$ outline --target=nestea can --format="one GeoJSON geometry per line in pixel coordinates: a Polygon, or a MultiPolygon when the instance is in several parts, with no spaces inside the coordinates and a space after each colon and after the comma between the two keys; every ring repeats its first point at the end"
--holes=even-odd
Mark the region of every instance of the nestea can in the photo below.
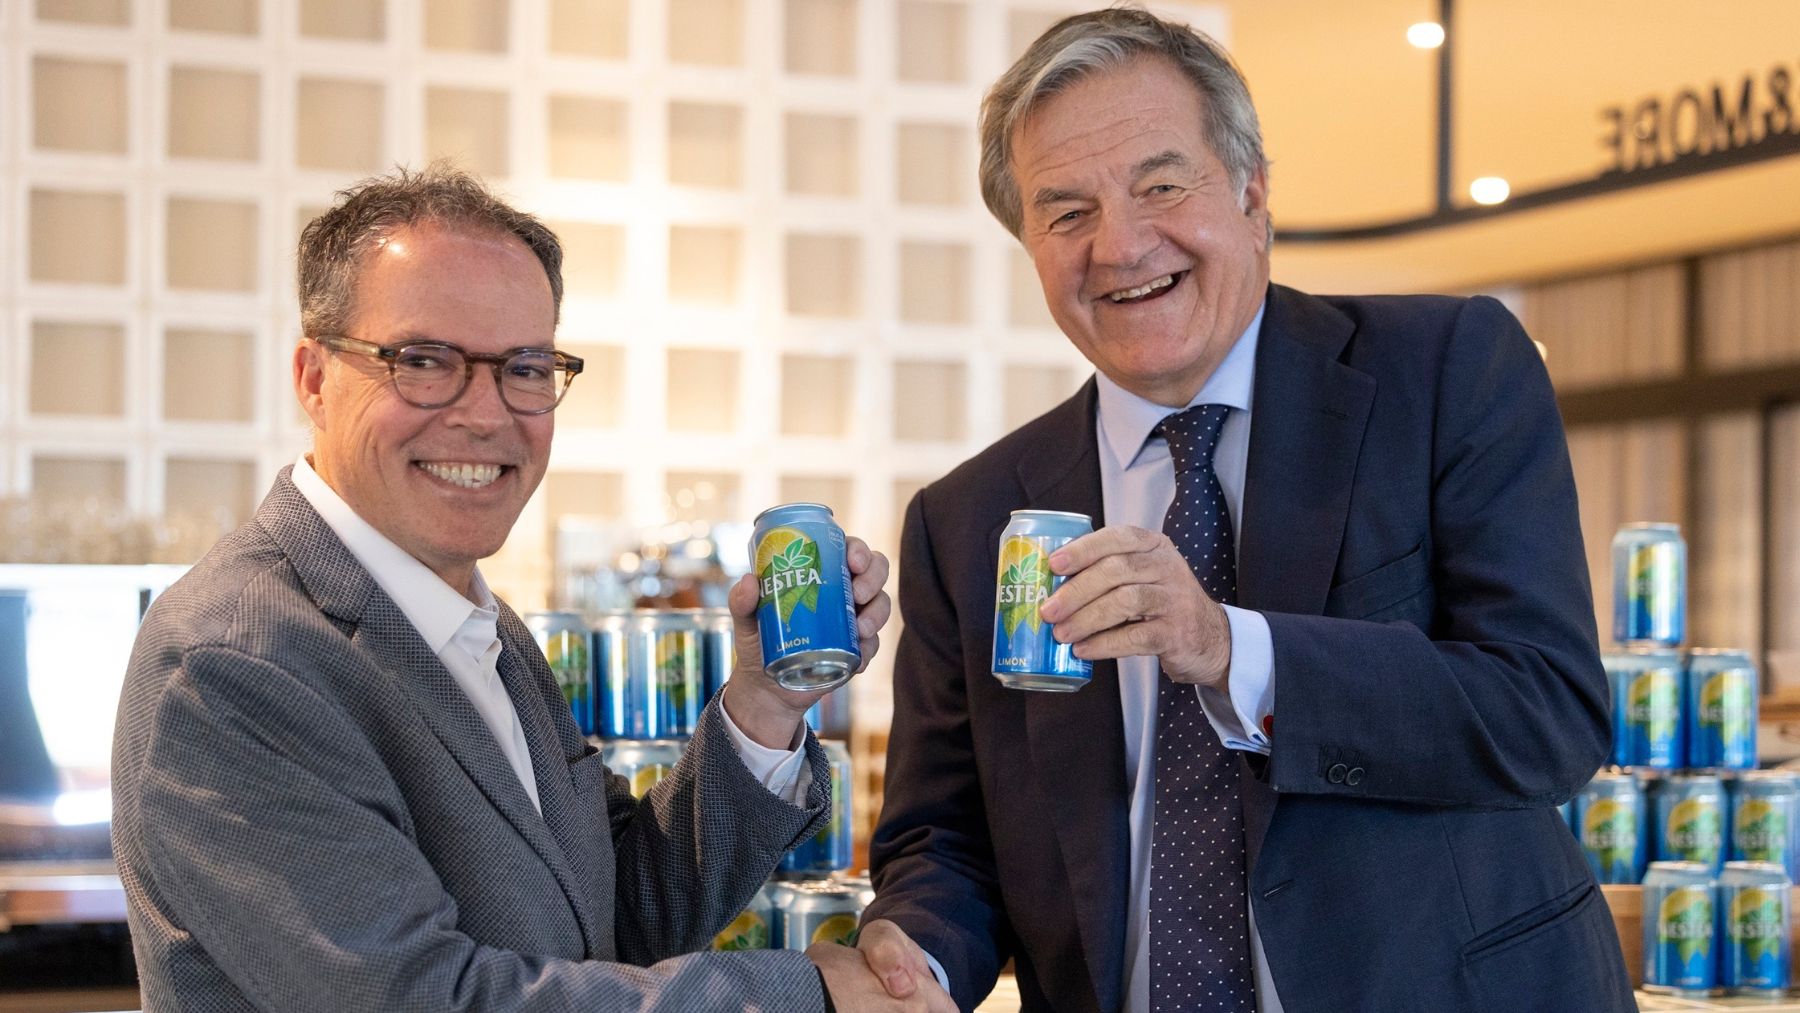
{"type": "Polygon", "coordinates": [[[643,726],[639,715],[645,705],[644,697],[633,691],[632,676],[629,660],[629,632],[631,613],[623,611],[610,611],[600,615],[593,625],[592,640],[595,674],[595,734],[606,739],[638,737],[643,726]]]}
{"type": "Polygon", "coordinates": [[[1747,771],[1734,781],[1729,792],[1731,810],[1730,856],[1732,860],[1780,864],[1792,878],[1796,870],[1796,835],[1800,833],[1800,778],[1790,771],[1747,771]]]}
{"type": "Polygon", "coordinates": [[[769,948],[774,937],[772,933],[774,905],[769,884],[765,883],[742,912],[715,936],[712,947],[715,951],[763,950],[769,948]]]}
{"type": "Polygon", "coordinates": [[[1643,792],[1631,775],[1601,771],[1577,795],[1572,813],[1575,833],[1597,882],[1612,884],[1635,884],[1641,880],[1645,869],[1648,815],[1643,792]]]}
{"type": "Polygon", "coordinates": [[[781,917],[783,933],[783,949],[803,950],[815,943],[834,943],[854,947],[863,905],[855,890],[831,881],[814,881],[793,884],[794,889],[786,894],[787,905],[781,917]]]}
{"type": "Polygon", "coordinates": [[[1082,514],[1041,510],[1015,510],[1001,536],[996,589],[992,673],[1008,688],[1068,692],[1078,690],[1091,681],[1092,663],[1075,657],[1072,644],[1058,643],[1038,612],[1042,604],[1067,579],[1051,573],[1048,557],[1059,547],[1093,530],[1091,519],[1082,514]]]}
{"type": "Polygon", "coordinates": [[[1622,526],[1612,543],[1614,578],[1614,640],[1623,645],[1679,646],[1685,634],[1686,548],[1677,525],[1665,523],[1639,523],[1622,526]]]}
{"type": "Polygon", "coordinates": [[[1729,862],[1719,878],[1718,901],[1721,924],[1720,939],[1719,984],[1733,994],[1775,996],[1783,994],[1790,983],[1791,963],[1789,936],[1791,881],[1782,865],[1758,862],[1729,862]]]}
{"type": "Polygon", "coordinates": [[[784,856],[779,866],[781,872],[825,874],[847,869],[851,866],[853,845],[852,772],[851,754],[843,743],[835,740],[820,740],[829,760],[831,773],[831,812],[828,822],[818,833],[802,842],[784,856]]]}
{"type": "Polygon", "coordinates": [[[698,613],[693,610],[647,610],[632,612],[626,627],[627,694],[628,736],[645,739],[685,738],[694,734],[702,703],[702,645],[698,613]]]}
{"type": "Polygon", "coordinates": [[[1725,801],[1722,783],[1716,775],[1701,773],[1672,775],[1655,792],[1655,852],[1658,859],[1700,863],[1712,873],[1719,869],[1724,857],[1725,801]]]}
{"type": "Polygon", "coordinates": [[[1697,648],[1689,652],[1686,693],[1690,727],[1689,766],[1705,768],[1750,769],[1756,766],[1759,679],[1757,669],[1746,651],[1697,648]]]}
{"type": "Polygon", "coordinates": [[[624,739],[607,742],[603,749],[603,763],[615,774],[626,778],[630,783],[633,796],[640,799],[656,784],[668,777],[680,760],[683,750],[681,742],[670,740],[649,741],[624,739]]]}
{"type": "Polygon", "coordinates": [[[1643,922],[1644,987],[1647,991],[1704,994],[1714,988],[1717,980],[1715,957],[1715,893],[1710,869],[1694,862],[1653,862],[1643,882],[1642,902],[1643,922]]]}
{"type": "Polygon", "coordinates": [[[1614,724],[1614,762],[1620,766],[1671,769],[1683,767],[1685,757],[1682,733],[1683,670],[1680,655],[1671,649],[1607,653],[1603,658],[1612,688],[1614,724]]]}
{"type": "Polygon", "coordinates": [[[814,690],[834,687],[848,680],[862,662],[844,534],[827,506],[810,503],[791,503],[767,509],[756,518],[751,540],[751,553],[759,590],[758,621],[765,671],[783,687],[794,690],[814,690]]]}
{"type": "Polygon", "coordinates": [[[590,654],[590,634],[583,617],[577,612],[554,611],[527,613],[524,619],[545,657],[551,672],[569,707],[576,726],[584,736],[595,734],[596,725],[594,676],[590,654]]]}

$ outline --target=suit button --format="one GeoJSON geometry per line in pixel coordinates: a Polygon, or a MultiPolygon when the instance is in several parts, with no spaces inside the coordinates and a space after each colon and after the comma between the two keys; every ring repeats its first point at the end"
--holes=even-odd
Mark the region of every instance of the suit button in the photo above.
{"type": "Polygon", "coordinates": [[[1353,786],[1360,784],[1363,778],[1365,772],[1363,768],[1359,766],[1350,769],[1345,776],[1345,784],[1353,786]]]}
{"type": "Polygon", "coordinates": [[[1327,775],[1329,782],[1333,784],[1340,784],[1344,782],[1346,778],[1347,768],[1345,764],[1339,763],[1329,768],[1327,775]]]}

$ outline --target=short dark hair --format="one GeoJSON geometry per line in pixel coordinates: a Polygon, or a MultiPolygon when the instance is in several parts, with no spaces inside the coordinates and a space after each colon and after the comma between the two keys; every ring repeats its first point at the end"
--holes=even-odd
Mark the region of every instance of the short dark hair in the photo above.
{"type": "Polygon", "coordinates": [[[980,118],[980,188],[988,209],[1017,238],[1022,227],[1023,207],[1011,166],[1012,132],[1036,103],[1067,88],[1095,72],[1115,68],[1145,56],[1166,59],[1193,83],[1205,100],[1206,122],[1203,126],[1208,143],[1227,169],[1233,185],[1241,194],[1253,174],[1268,170],[1258,120],[1245,80],[1223,48],[1202,33],[1139,9],[1120,7],[1079,14],[1063,19],[1046,30],[994,84],[983,100],[980,118]]]}
{"type": "Polygon", "coordinates": [[[430,223],[514,236],[533,252],[544,268],[553,297],[553,319],[559,319],[563,290],[561,245],[554,232],[536,217],[512,207],[487,188],[479,179],[447,162],[436,162],[417,172],[399,166],[393,173],[365,179],[339,192],[333,207],[310,222],[302,231],[298,246],[298,289],[304,335],[344,334],[355,306],[355,287],[362,262],[372,248],[398,228],[430,223]]]}

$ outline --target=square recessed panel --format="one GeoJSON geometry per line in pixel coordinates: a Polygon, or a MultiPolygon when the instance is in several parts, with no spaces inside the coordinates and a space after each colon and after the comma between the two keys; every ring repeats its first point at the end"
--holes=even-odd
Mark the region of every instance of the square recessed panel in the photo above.
{"type": "Polygon", "coordinates": [[[785,248],[786,308],[788,313],[801,316],[848,317],[859,315],[861,307],[861,239],[854,235],[796,234],[787,235],[785,248]]]}
{"type": "Polygon", "coordinates": [[[125,155],[128,149],[128,120],[125,64],[118,62],[39,56],[33,58],[33,143],[38,149],[125,155]]]}
{"type": "Polygon", "coordinates": [[[1009,364],[1004,368],[1003,385],[1004,427],[1009,431],[1023,425],[1065,400],[1075,389],[1072,372],[1068,367],[1024,364],[1009,364]]]}
{"type": "Polygon", "coordinates": [[[737,106],[673,101],[669,107],[668,177],[671,184],[733,188],[742,186],[742,108],[737,106]]]}
{"type": "Polygon", "coordinates": [[[856,73],[857,0],[785,0],[785,68],[789,73],[849,76],[856,73]]]}
{"type": "Polygon", "coordinates": [[[1015,245],[1008,248],[1009,288],[1008,321],[1014,327],[1054,327],[1055,323],[1049,312],[1042,287],[1033,262],[1021,247],[1015,245]]]}
{"type": "Polygon", "coordinates": [[[32,189],[29,200],[30,276],[33,281],[109,285],[125,283],[127,236],[124,195],[118,193],[32,189]]]}
{"type": "Polygon", "coordinates": [[[744,0],[668,0],[668,57],[672,62],[716,66],[740,66],[743,62],[744,36],[744,0]]]}
{"type": "Polygon", "coordinates": [[[960,205],[973,185],[975,167],[972,161],[973,140],[970,130],[960,124],[916,123],[899,123],[896,153],[896,164],[898,199],[905,203],[940,205],[960,205]]]}
{"type": "Polygon", "coordinates": [[[963,324],[969,321],[968,281],[971,263],[970,251],[965,244],[908,241],[901,243],[900,318],[909,323],[944,324],[963,324]]]}
{"type": "Polygon", "coordinates": [[[598,59],[623,60],[628,54],[630,0],[551,0],[549,13],[550,25],[548,38],[550,51],[560,54],[598,59]]]}
{"type": "Polygon", "coordinates": [[[858,189],[857,123],[854,117],[791,112],[786,115],[785,175],[787,192],[795,194],[842,197],[855,197],[858,189]]]}
{"type": "Polygon", "coordinates": [[[38,321],[32,323],[28,412],[35,416],[57,415],[123,417],[125,413],[125,378],[127,370],[124,328],[118,323],[38,321]]]}
{"type": "Polygon", "coordinates": [[[168,288],[207,290],[225,292],[254,292],[257,284],[258,254],[257,206],[247,202],[178,197],[170,197],[167,204],[165,263],[168,288]]]}
{"type": "Polygon", "coordinates": [[[254,462],[244,460],[170,457],[166,462],[164,516],[172,520],[185,519],[191,522],[210,523],[222,530],[230,530],[249,517],[262,490],[258,487],[254,462]]]}
{"type": "Polygon", "coordinates": [[[848,476],[784,475],[779,479],[778,496],[782,503],[806,502],[823,504],[831,508],[837,524],[854,534],[855,526],[849,515],[853,497],[853,480],[848,476]]]}
{"type": "Polygon", "coordinates": [[[739,481],[738,475],[722,472],[673,471],[666,475],[665,488],[669,501],[669,517],[674,520],[744,521],[749,515],[740,510],[739,481]]]}
{"type": "Polygon", "coordinates": [[[211,32],[241,35],[255,35],[260,31],[259,0],[168,0],[169,28],[180,30],[211,32]]]}
{"type": "Polygon", "coordinates": [[[431,0],[423,5],[425,48],[433,50],[490,53],[504,53],[508,47],[508,27],[509,5],[507,0],[431,0]]]}
{"type": "Polygon", "coordinates": [[[549,97],[548,146],[550,175],[559,177],[624,182],[629,175],[627,107],[624,101],[576,95],[553,95],[549,97]]]}
{"type": "Polygon", "coordinates": [[[254,419],[254,396],[261,379],[254,372],[253,336],[247,332],[171,328],[164,333],[163,419],[174,421],[248,422],[254,419]]]}
{"type": "Polygon", "coordinates": [[[300,0],[300,31],[303,36],[325,39],[356,41],[382,41],[386,35],[386,0],[300,0]]]}
{"type": "Polygon", "coordinates": [[[781,385],[780,389],[781,433],[788,436],[842,437],[849,434],[851,397],[854,378],[854,363],[850,358],[793,354],[784,354],[781,359],[781,385]]]}
{"type": "Polygon", "coordinates": [[[503,177],[509,173],[509,127],[508,97],[505,92],[430,86],[426,96],[426,143],[428,160],[451,159],[463,168],[483,177],[503,177]]]}
{"type": "Polygon", "coordinates": [[[125,504],[126,463],[120,458],[68,456],[51,453],[34,455],[31,464],[31,501],[36,508],[54,513],[81,508],[91,500],[102,509],[118,509],[125,504]]]}
{"type": "Polygon", "coordinates": [[[737,386],[740,369],[738,351],[718,349],[677,349],[667,352],[666,426],[673,431],[728,433],[736,430],[738,401],[737,386]]]}
{"type": "Polygon", "coordinates": [[[583,359],[583,371],[572,380],[569,390],[556,410],[558,426],[589,428],[616,428],[624,423],[625,349],[618,346],[559,341],[557,347],[583,359]]]}
{"type": "Polygon", "coordinates": [[[960,362],[899,361],[894,364],[894,436],[899,440],[948,442],[962,440],[966,434],[965,383],[965,366],[960,362]]]}
{"type": "Polygon", "coordinates": [[[743,240],[743,232],[738,228],[677,225],[670,228],[668,286],[670,299],[679,302],[721,305],[734,303],[739,299],[743,240]]]}
{"type": "Polygon", "coordinates": [[[549,223],[562,243],[564,257],[562,268],[566,295],[583,298],[614,298],[622,293],[625,252],[625,228],[619,225],[583,222],[556,221],[549,223]]]}
{"type": "Polygon", "coordinates": [[[376,172],[384,167],[384,88],[379,82],[310,77],[303,77],[298,80],[296,99],[296,163],[304,168],[353,172],[376,172]]]}
{"type": "Polygon", "coordinates": [[[97,25],[125,26],[131,22],[131,0],[36,0],[36,15],[42,21],[57,21],[97,25]]]}
{"type": "Polygon", "coordinates": [[[260,77],[255,72],[179,65],[170,68],[167,149],[171,157],[251,161],[258,159],[260,148],[260,77]]]}
{"type": "Polygon", "coordinates": [[[938,0],[900,0],[897,7],[898,33],[895,39],[896,74],[900,81],[918,83],[962,83],[967,75],[967,7],[961,3],[938,0]]]}
{"type": "Polygon", "coordinates": [[[566,516],[612,518],[622,517],[624,513],[624,476],[613,472],[552,470],[546,474],[543,486],[550,544],[554,545],[554,535],[559,520],[566,516]]]}

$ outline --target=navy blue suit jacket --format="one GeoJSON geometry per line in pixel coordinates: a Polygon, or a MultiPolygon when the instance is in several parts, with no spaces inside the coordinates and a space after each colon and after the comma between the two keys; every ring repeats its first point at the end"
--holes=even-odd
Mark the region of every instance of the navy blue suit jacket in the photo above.
{"type": "MultiPolygon", "coordinates": [[[[1286,1011],[1634,1010],[1610,914],[1556,805],[1573,796],[1609,754],[1608,685],[1600,663],[1566,441],[1543,362],[1517,323],[1495,300],[1438,297],[1318,298],[1272,285],[1258,350],[1240,546],[1239,604],[1267,615],[1274,647],[1275,699],[1271,757],[1244,761],[1250,885],[1272,975],[1286,1011]]],[[[1012,509],[1033,507],[1103,515],[1093,386],[998,442],[913,498],[904,525],[899,600],[905,623],[897,657],[885,805],[871,851],[878,897],[866,917],[891,917],[944,965],[959,1005],[972,1008],[1012,957],[1026,1010],[1097,1011],[1121,1006],[1129,867],[1126,775],[1116,664],[1096,664],[1093,684],[1072,695],[1007,691],[989,674],[998,535],[1012,509]]]]}

